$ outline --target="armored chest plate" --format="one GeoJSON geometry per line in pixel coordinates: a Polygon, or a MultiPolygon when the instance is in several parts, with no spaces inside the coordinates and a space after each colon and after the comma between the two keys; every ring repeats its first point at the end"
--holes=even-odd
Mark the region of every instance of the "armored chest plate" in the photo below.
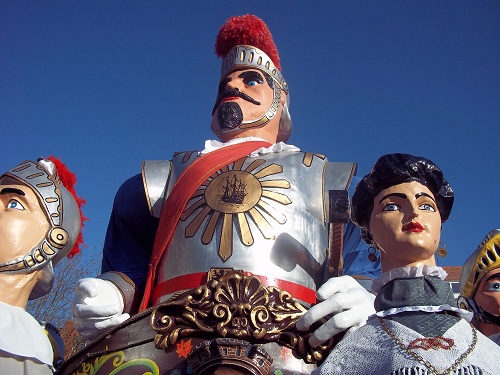
{"type": "MultiPolygon", "coordinates": [[[[328,243],[328,217],[327,190],[334,184],[346,189],[353,171],[353,163],[329,163],[323,155],[299,152],[269,153],[258,157],[244,157],[219,170],[200,185],[187,204],[175,231],[169,248],[160,263],[157,278],[158,284],[167,283],[171,280],[181,280],[183,276],[204,273],[211,268],[233,268],[274,280],[280,280],[314,290],[322,283],[326,274],[325,260],[328,243]],[[339,176],[331,176],[332,172],[339,176]]],[[[198,157],[196,153],[180,153],[175,156],[168,168],[163,167],[163,172],[169,169],[169,177],[163,188],[161,196],[150,196],[151,207],[156,215],[180,175],[189,164],[198,157]]],[[[152,191],[153,172],[149,171],[146,163],[144,175],[148,191],[152,191]]],[[[176,286],[171,286],[163,296],[154,302],[159,302],[178,290],[176,286]]],[[[175,283],[181,290],[183,282],[175,283]]]]}

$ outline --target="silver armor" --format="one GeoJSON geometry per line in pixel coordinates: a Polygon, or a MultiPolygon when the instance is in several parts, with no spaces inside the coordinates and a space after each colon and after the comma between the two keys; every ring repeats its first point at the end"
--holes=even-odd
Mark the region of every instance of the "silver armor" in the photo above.
{"type": "MultiPolygon", "coordinates": [[[[328,237],[329,205],[328,195],[331,190],[347,190],[356,166],[352,163],[329,163],[324,155],[300,152],[284,151],[252,157],[245,157],[220,170],[205,181],[189,201],[178,224],[169,247],[160,262],[156,279],[157,288],[153,305],[165,300],[174,292],[193,287],[182,283],[187,278],[195,278],[213,268],[231,268],[251,273],[282,289],[286,290],[303,302],[312,303],[302,295],[312,295],[326,279],[328,237]]],[[[187,166],[199,156],[197,152],[177,153],[171,161],[145,161],[143,167],[143,177],[152,215],[159,217],[164,201],[169,194],[178,178],[187,166]]]]}

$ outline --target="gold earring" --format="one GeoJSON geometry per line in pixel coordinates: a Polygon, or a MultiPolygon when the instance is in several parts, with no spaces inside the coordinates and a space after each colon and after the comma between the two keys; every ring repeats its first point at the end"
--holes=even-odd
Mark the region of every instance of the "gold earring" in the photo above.
{"type": "Polygon", "coordinates": [[[376,254],[376,250],[372,247],[370,246],[368,249],[369,255],[368,253],[368,258],[372,263],[376,262],[378,258],[376,254]]]}
{"type": "Polygon", "coordinates": [[[438,256],[443,258],[447,256],[448,250],[447,252],[446,247],[444,243],[442,242],[438,243],[443,246],[442,247],[438,247],[437,252],[437,254],[438,256]]]}

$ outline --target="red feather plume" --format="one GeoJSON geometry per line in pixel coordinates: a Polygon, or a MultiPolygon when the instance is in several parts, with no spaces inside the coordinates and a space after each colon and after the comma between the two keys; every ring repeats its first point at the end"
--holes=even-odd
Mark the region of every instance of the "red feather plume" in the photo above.
{"type": "Polygon", "coordinates": [[[89,220],[82,214],[82,207],[86,202],[85,200],[77,196],[75,188],[76,181],[77,183],[76,175],[68,169],[68,168],[60,159],[53,156],[51,156],[47,159],[51,161],[55,164],[57,173],[63,185],[73,196],[79,208],[81,221],[81,229],[77,239],[73,247],[68,255],[70,259],[75,255],[80,252],[80,246],[83,245],[83,238],[82,231],[84,227],[84,221],[89,220]]]}
{"type": "Polygon", "coordinates": [[[267,54],[271,59],[276,67],[281,70],[279,55],[271,33],[264,21],[255,15],[247,14],[247,15],[231,17],[226,22],[220,29],[217,36],[215,44],[215,54],[223,59],[229,51],[236,45],[250,45],[258,48],[267,54]]]}

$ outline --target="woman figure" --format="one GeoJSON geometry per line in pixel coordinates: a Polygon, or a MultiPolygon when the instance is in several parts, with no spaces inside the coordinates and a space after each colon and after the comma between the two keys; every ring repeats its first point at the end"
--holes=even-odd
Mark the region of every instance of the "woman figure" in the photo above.
{"type": "Polygon", "coordinates": [[[380,251],[382,276],[373,282],[372,291],[377,294],[375,301],[376,314],[370,317],[365,325],[340,342],[316,373],[323,374],[500,374],[500,348],[480,333],[461,316],[468,313],[457,308],[451,288],[444,280],[446,273],[442,268],[436,266],[434,255],[440,242],[441,225],[448,219],[453,203],[453,191],[438,167],[428,159],[405,154],[387,154],[378,160],[369,174],[365,176],[355,189],[352,205],[352,220],[361,228],[365,242],[380,251]]]}

